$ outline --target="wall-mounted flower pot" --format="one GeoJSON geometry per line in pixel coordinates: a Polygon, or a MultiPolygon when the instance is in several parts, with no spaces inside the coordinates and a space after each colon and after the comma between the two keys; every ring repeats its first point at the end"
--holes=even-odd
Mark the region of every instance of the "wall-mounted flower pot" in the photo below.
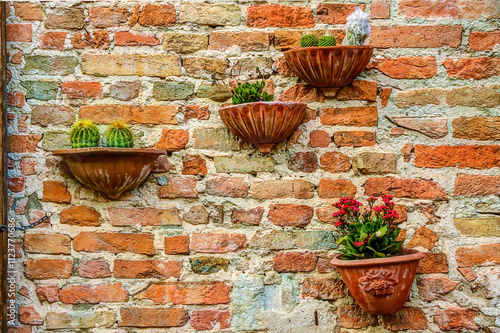
{"type": "Polygon", "coordinates": [[[351,294],[364,311],[371,314],[389,314],[394,313],[403,307],[409,297],[410,292],[415,276],[419,261],[424,257],[423,253],[413,250],[403,248],[402,253],[397,256],[385,258],[354,260],[344,260],[340,259],[341,255],[336,258],[332,259],[331,263],[337,267],[351,294]]]}
{"type": "Polygon", "coordinates": [[[61,156],[70,169],[74,176],[85,186],[104,193],[110,198],[115,199],[125,192],[136,187],[144,181],[150,173],[154,163],[159,156],[167,152],[161,149],[119,148],[96,147],[94,148],[87,148],[56,150],[52,153],[57,156],[61,156]]]}
{"type": "Polygon", "coordinates": [[[219,109],[219,113],[222,120],[232,133],[244,141],[254,145],[264,154],[269,153],[274,144],[281,142],[290,136],[301,123],[305,115],[306,103],[298,102],[255,102],[228,106],[219,109]]]}
{"type": "Polygon", "coordinates": [[[289,65],[296,74],[305,82],[316,87],[338,87],[347,85],[353,82],[356,77],[365,69],[372,55],[373,50],[373,46],[359,46],[341,45],[343,46],[321,47],[309,47],[292,49],[284,52],[285,57],[289,65]]]}

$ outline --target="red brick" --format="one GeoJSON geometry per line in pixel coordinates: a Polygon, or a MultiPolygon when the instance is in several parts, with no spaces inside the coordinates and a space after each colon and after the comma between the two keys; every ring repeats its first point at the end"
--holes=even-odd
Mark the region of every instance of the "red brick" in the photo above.
{"type": "Polygon", "coordinates": [[[203,305],[226,304],[230,302],[230,298],[231,286],[221,282],[181,282],[177,283],[157,284],[150,285],[146,290],[139,293],[136,297],[138,299],[147,299],[151,300],[156,304],[164,304],[168,303],[192,305],[197,304],[203,305]]]}
{"type": "Polygon", "coordinates": [[[9,61],[12,63],[17,64],[21,64],[24,56],[23,52],[19,51],[18,51],[11,56],[9,61]]]}
{"type": "Polygon", "coordinates": [[[424,258],[420,260],[417,270],[418,275],[419,274],[444,273],[448,273],[448,263],[446,254],[442,253],[424,253],[424,258]]]}
{"type": "Polygon", "coordinates": [[[297,84],[282,93],[279,98],[280,101],[287,101],[310,102],[315,102],[324,103],[324,95],[322,91],[318,88],[313,87],[308,85],[301,84],[297,84]]]}
{"type": "Polygon", "coordinates": [[[51,50],[56,50],[63,51],[64,49],[64,45],[67,33],[68,32],[60,31],[48,31],[41,35],[40,36],[38,40],[39,44],[39,45],[42,49],[51,50]]]}
{"type": "Polygon", "coordinates": [[[271,204],[269,210],[268,217],[269,221],[278,226],[286,226],[305,227],[310,223],[312,218],[314,214],[314,211],[312,207],[306,205],[284,204],[271,204]]]}
{"type": "Polygon", "coordinates": [[[393,331],[408,330],[422,330],[426,329],[428,325],[426,317],[424,313],[421,309],[416,308],[404,307],[396,313],[382,316],[382,321],[385,328],[393,331]]]}
{"type": "Polygon", "coordinates": [[[456,138],[478,140],[500,140],[500,117],[460,117],[455,119],[454,119],[452,123],[453,127],[453,137],[456,138]]]}
{"type": "Polygon", "coordinates": [[[229,311],[211,310],[195,310],[191,312],[190,319],[190,323],[192,328],[196,330],[208,330],[213,329],[219,322],[219,329],[223,329],[230,328],[230,322],[231,314],[229,311]]]}
{"type": "Polygon", "coordinates": [[[143,7],[139,17],[139,24],[143,25],[160,26],[170,26],[175,24],[176,18],[176,11],[174,6],[169,4],[167,5],[158,5],[148,4],[143,7]]]}
{"type": "MultiPolygon", "coordinates": [[[[142,106],[130,105],[87,105],[81,107],[79,111],[80,118],[92,120],[98,124],[103,124],[110,123],[118,119],[128,123],[139,124],[176,124],[175,115],[180,111],[180,107],[173,105],[146,105],[142,106]]],[[[187,136],[187,132],[180,130],[163,130],[161,142],[169,138],[163,138],[166,133],[175,133],[171,139],[178,141],[181,135],[186,141],[187,136]]],[[[164,141],[163,145],[169,146],[164,141]]]]}
{"type": "Polygon", "coordinates": [[[109,207],[108,211],[112,226],[132,226],[136,225],[145,226],[174,225],[181,225],[182,223],[177,208],[161,209],[149,207],[141,208],[127,208],[109,207]]]}
{"type": "Polygon", "coordinates": [[[272,27],[295,28],[307,28],[314,27],[315,23],[311,8],[307,7],[287,6],[275,4],[270,4],[268,5],[252,5],[247,8],[247,25],[251,27],[261,28],[272,27]]]}
{"type": "Polygon", "coordinates": [[[152,234],[140,233],[129,233],[107,232],[100,233],[86,232],[80,232],[73,240],[73,246],[75,251],[84,252],[99,252],[106,251],[114,253],[118,253],[129,252],[148,255],[154,255],[155,251],[154,244],[154,238],[152,234]]]}
{"type": "Polygon", "coordinates": [[[500,17],[500,11],[495,0],[481,0],[479,1],[465,0],[399,0],[398,3],[400,13],[405,17],[431,18],[474,19],[486,18],[487,19],[496,18],[500,17]]]}
{"type": "Polygon", "coordinates": [[[25,261],[25,272],[26,276],[30,279],[50,279],[54,278],[61,279],[68,279],[71,275],[73,267],[73,260],[55,259],[30,259],[25,261]]]}
{"type": "Polygon", "coordinates": [[[34,134],[30,135],[8,135],[8,151],[11,153],[34,153],[38,144],[42,137],[41,135],[34,134]]]}
{"type": "Polygon", "coordinates": [[[95,31],[87,32],[84,34],[76,34],[71,38],[71,43],[75,48],[80,49],[90,48],[95,49],[109,49],[109,35],[107,31],[99,30],[95,31]]]}
{"type": "Polygon", "coordinates": [[[111,276],[111,273],[109,265],[106,261],[98,260],[90,260],[88,261],[81,261],[79,265],[78,264],[77,274],[82,277],[87,278],[106,278],[111,276]]]}
{"type": "Polygon", "coordinates": [[[321,123],[326,126],[344,126],[367,127],[373,127],[377,126],[378,122],[378,114],[377,107],[349,107],[345,108],[331,108],[321,109],[321,113],[320,118],[321,123]]]}
{"type": "Polygon", "coordinates": [[[248,196],[248,191],[249,187],[244,177],[218,177],[216,178],[212,178],[206,181],[206,192],[210,195],[226,197],[243,198],[248,196]]]}
{"type": "Polygon", "coordinates": [[[160,39],[153,35],[147,34],[143,34],[135,33],[128,31],[120,31],[115,33],[115,46],[151,46],[160,45],[160,39]]]}
{"type": "Polygon", "coordinates": [[[317,260],[317,255],[313,253],[284,252],[281,252],[273,255],[273,267],[275,271],[280,272],[309,272],[314,270],[316,266],[317,260]]]}
{"type": "Polygon", "coordinates": [[[177,151],[181,150],[185,148],[189,140],[189,134],[186,130],[172,129],[163,129],[161,137],[157,144],[156,143],[155,148],[160,149],[165,149],[170,152],[177,151]]]}
{"type": "Polygon", "coordinates": [[[452,25],[448,26],[444,25],[416,26],[372,26],[370,39],[373,46],[379,48],[435,48],[443,46],[456,47],[460,46],[462,34],[462,25],[452,25]]]}
{"type": "Polygon", "coordinates": [[[102,84],[99,82],[93,82],[75,81],[72,82],[64,82],[62,85],[62,94],[67,98],[79,99],[84,98],[102,98],[102,84]]]}
{"type": "Polygon", "coordinates": [[[71,203],[71,195],[65,185],[59,182],[55,181],[43,181],[43,196],[42,201],[46,202],[67,203],[71,203]]]}
{"type": "Polygon", "coordinates": [[[161,186],[159,189],[159,198],[198,198],[198,193],[196,189],[196,185],[197,183],[195,178],[170,177],[172,178],[168,178],[166,186],[161,186]]]}
{"type": "Polygon", "coordinates": [[[168,158],[166,155],[162,155],[158,157],[153,166],[153,168],[151,172],[156,173],[164,173],[169,171],[173,168],[175,171],[175,167],[174,167],[169,163],[168,158]]]}
{"type": "Polygon", "coordinates": [[[498,44],[500,44],[500,30],[495,31],[486,31],[482,32],[476,31],[471,32],[470,37],[469,44],[470,50],[480,51],[487,50],[492,50],[498,44]]]}
{"type": "Polygon", "coordinates": [[[373,19],[385,19],[390,18],[390,11],[391,1],[389,0],[373,0],[371,4],[370,13],[370,17],[373,19]]]}
{"type": "Polygon", "coordinates": [[[500,145],[469,145],[447,146],[432,146],[415,145],[415,159],[414,163],[416,167],[423,168],[438,168],[449,167],[483,169],[487,169],[500,166],[500,145]]]}
{"type": "Polygon", "coordinates": [[[185,108],[184,117],[184,121],[187,122],[191,119],[206,120],[210,118],[211,113],[210,113],[208,105],[186,105],[185,108]]]}
{"type": "Polygon", "coordinates": [[[6,24],[6,42],[32,42],[33,33],[31,24],[17,23],[6,24]]]}
{"type": "Polygon", "coordinates": [[[500,244],[489,244],[487,245],[463,246],[458,247],[455,254],[457,263],[460,267],[483,266],[487,266],[494,265],[500,263],[500,244]]]}
{"type": "Polygon", "coordinates": [[[206,165],[206,160],[201,157],[202,156],[196,155],[185,155],[182,160],[183,164],[183,168],[182,173],[184,175],[205,175],[208,173],[206,165]]]}
{"type": "Polygon", "coordinates": [[[478,313],[474,310],[455,307],[443,309],[438,309],[435,314],[434,318],[434,322],[438,325],[441,330],[448,331],[457,331],[470,330],[477,331],[481,328],[474,321],[478,313]]]}
{"type": "Polygon", "coordinates": [[[154,260],[115,260],[113,267],[113,275],[117,278],[138,278],[142,279],[147,278],[167,278],[172,277],[179,278],[183,264],[183,260],[170,260],[166,261],[154,260]]]}
{"type": "Polygon", "coordinates": [[[351,181],[342,179],[332,180],[334,179],[321,179],[319,183],[318,194],[320,198],[340,198],[348,196],[353,197],[357,194],[357,188],[351,181]]]}
{"type": "MultiPolygon", "coordinates": [[[[329,3],[322,3],[317,8],[317,15],[319,22],[326,24],[345,24],[347,16],[354,12],[354,9],[357,7],[362,8],[360,9],[365,10],[366,6],[364,5],[351,4],[329,3]]],[[[341,44],[338,40],[337,44],[339,45],[341,44]]]]}
{"type": "Polygon", "coordinates": [[[14,6],[15,14],[18,17],[22,20],[35,21],[42,21],[43,19],[43,13],[38,4],[29,2],[14,2],[14,6]]]}
{"type": "Polygon", "coordinates": [[[319,299],[329,301],[334,301],[347,295],[346,291],[346,287],[344,283],[341,279],[331,278],[305,278],[302,285],[301,294],[304,299],[310,297],[315,299],[319,299]]]}
{"type": "Polygon", "coordinates": [[[8,327],[8,333],[32,333],[31,327],[27,326],[19,326],[15,327],[8,327]]]}
{"type": "Polygon", "coordinates": [[[446,69],[449,76],[454,78],[471,79],[483,79],[500,75],[500,59],[492,57],[478,57],[476,58],[445,59],[442,63],[446,69]]]}
{"type": "Polygon", "coordinates": [[[190,250],[190,238],[188,235],[184,236],[185,235],[181,235],[179,236],[175,236],[165,237],[164,240],[164,250],[166,254],[189,254],[190,250]]]}
{"type": "Polygon", "coordinates": [[[259,225],[262,219],[264,211],[264,208],[259,206],[255,208],[246,210],[239,208],[235,208],[232,210],[232,214],[231,218],[233,223],[247,225],[259,225]]]}
{"type": "Polygon", "coordinates": [[[99,226],[100,224],[99,220],[101,216],[101,214],[91,207],[83,206],[74,206],[64,209],[61,213],[61,217],[60,222],[63,224],[67,224],[77,226],[99,226]]]}
{"type": "Polygon", "coordinates": [[[37,284],[36,289],[37,296],[40,302],[44,302],[53,303],[59,301],[59,297],[58,295],[59,291],[59,287],[56,285],[38,285],[37,284]]]}
{"type": "Polygon", "coordinates": [[[432,249],[439,238],[435,232],[421,225],[417,230],[408,244],[407,247],[413,248],[418,247],[422,247],[428,250],[432,249]]]}
{"type": "Polygon", "coordinates": [[[44,321],[43,317],[35,310],[34,306],[30,305],[32,306],[20,306],[18,310],[18,316],[19,322],[22,324],[33,325],[42,325],[44,321]]]}
{"type": "Polygon", "coordinates": [[[417,284],[418,286],[420,299],[421,298],[426,301],[440,300],[444,300],[444,296],[452,291],[456,289],[460,282],[451,280],[447,278],[443,277],[429,277],[420,279],[417,284]]]}
{"type": "Polygon", "coordinates": [[[141,5],[139,4],[137,4],[134,9],[132,14],[129,20],[128,24],[132,27],[136,25],[138,21],[141,9],[141,5]]]}
{"type": "Polygon", "coordinates": [[[368,68],[375,68],[391,78],[400,79],[420,79],[433,77],[437,75],[437,63],[435,57],[431,56],[424,57],[404,56],[399,58],[389,59],[384,58],[380,59],[374,58],[368,68]]]}
{"type": "Polygon", "coordinates": [[[122,308],[120,311],[120,320],[118,323],[118,327],[139,327],[146,328],[169,327],[180,327],[185,325],[189,319],[188,313],[185,309],[177,308],[122,308]]]}
{"type": "Polygon", "coordinates": [[[29,233],[24,235],[24,248],[25,252],[30,253],[57,254],[71,254],[71,239],[69,235],[53,234],[29,233]]]}
{"type": "Polygon", "coordinates": [[[464,277],[468,282],[471,282],[477,279],[477,277],[473,270],[469,268],[465,267],[457,267],[457,269],[464,277]]]}
{"type": "Polygon", "coordinates": [[[20,192],[24,190],[25,182],[25,177],[9,177],[8,180],[8,188],[11,192],[16,193],[20,192]]]}
{"type": "Polygon", "coordinates": [[[236,252],[246,248],[247,247],[246,238],[246,234],[232,234],[200,233],[194,233],[191,237],[190,249],[195,252],[204,253],[219,253],[236,252]]]}
{"type": "Polygon", "coordinates": [[[233,46],[236,45],[240,47],[241,51],[245,52],[250,51],[265,51],[269,49],[273,35],[267,32],[251,32],[247,31],[243,32],[223,31],[225,32],[215,31],[210,34],[210,38],[209,49],[213,50],[224,51],[233,46]]]}
{"type": "Polygon", "coordinates": [[[387,106],[390,96],[392,92],[392,88],[383,88],[381,93],[380,96],[382,106],[385,107],[387,106]]]}
{"type": "Polygon", "coordinates": [[[88,303],[92,304],[107,303],[124,302],[128,301],[128,292],[124,289],[120,283],[116,283],[112,284],[90,285],[68,285],[62,288],[59,293],[59,298],[62,304],[79,304],[88,303]]]}
{"type": "Polygon", "coordinates": [[[371,146],[375,146],[375,132],[365,131],[338,131],[333,133],[333,141],[337,147],[354,147],[371,146]]]}
{"type": "Polygon", "coordinates": [[[330,255],[320,255],[318,259],[317,265],[317,269],[318,273],[337,273],[338,275],[338,270],[336,266],[332,264],[331,263],[331,259],[334,257],[330,255]]]}
{"type": "Polygon", "coordinates": [[[63,105],[59,105],[48,104],[44,105],[37,105],[32,108],[31,117],[31,124],[34,124],[42,126],[57,125],[63,125],[70,126],[75,120],[75,113],[73,108],[69,106],[63,105]]]}
{"type": "Polygon", "coordinates": [[[25,97],[23,93],[21,92],[13,91],[7,93],[7,104],[10,106],[16,107],[20,108],[24,106],[25,102],[25,97]]]}
{"type": "Polygon", "coordinates": [[[453,193],[454,196],[475,196],[500,195],[500,176],[472,175],[463,174],[459,174],[455,181],[455,185],[453,193]]]}
{"type": "Polygon", "coordinates": [[[406,143],[401,149],[401,153],[403,157],[404,162],[410,162],[411,158],[411,155],[414,150],[414,148],[413,144],[409,143],[406,143]]]}
{"type": "Polygon", "coordinates": [[[347,328],[359,329],[371,326],[377,326],[378,322],[376,316],[368,314],[364,311],[357,305],[353,305],[341,304],[338,308],[337,313],[339,320],[340,326],[347,328]]]}
{"type": "Polygon", "coordinates": [[[351,163],[349,161],[349,157],[339,152],[327,152],[320,157],[320,168],[328,172],[334,173],[339,172],[345,172],[349,171],[351,167],[351,163]]]}
{"type": "Polygon", "coordinates": [[[350,84],[342,87],[336,92],[335,99],[343,101],[344,100],[357,100],[376,101],[377,93],[377,82],[362,80],[355,80],[350,84]]]}
{"type": "Polygon", "coordinates": [[[320,130],[315,130],[310,133],[310,140],[308,144],[309,147],[318,148],[316,147],[324,148],[328,147],[332,140],[330,136],[326,131],[320,130]]]}
{"type": "Polygon", "coordinates": [[[299,172],[311,173],[316,172],[318,163],[317,155],[313,152],[298,152],[291,156],[288,165],[289,169],[294,171],[299,172]]]}
{"type": "Polygon", "coordinates": [[[105,28],[119,26],[123,24],[128,22],[130,14],[125,8],[118,7],[114,8],[98,7],[93,7],[89,9],[89,16],[90,20],[95,27],[100,28],[105,28]]]}
{"type": "Polygon", "coordinates": [[[396,197],[407,198],[433,199],[438,200],[447,200],[448,196],[436,182],[430,180],[410,179],[384,178],[368,178],[364,184],[365,192],[364,194],[368,196],[381,196],[387,194],[392,195],[396,197]]]}

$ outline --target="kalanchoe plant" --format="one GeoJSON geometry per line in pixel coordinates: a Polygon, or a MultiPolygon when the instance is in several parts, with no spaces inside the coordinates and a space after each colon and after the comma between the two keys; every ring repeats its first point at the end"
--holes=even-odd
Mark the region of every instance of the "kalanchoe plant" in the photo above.
{"type": "Polygon", "coordinates": [[[341,246],[340,251],[344,253],[341,259],[364,259],[389,257],[397,254],[401,247],[404,241],[395,241],[399,234],[400,230],[394,223],[399,216],[394,209],[394,204],[390,195],[382,196],[383,205],[374,206],[378,198],[372,197],[368,198],[368,207],[363,207],[360,202],[350,197],[343,198],[336,202],[333,206],[340,210],[332,215],[337,219],[335,224],[341,236],[336,242],[341,246]]]}
{"type": "Polygon", "coordinates": [[[263,101],[273,101],[274,95],[269,94],[263,90],[265,86],[265,80],[263,79],[262,81],[258,81],[254,83],[245,82],[244,84],[238,83],[237,87],[233,88],[233,94],[232,101],[234,105],[239,104],[254,102],[263,101]]]}

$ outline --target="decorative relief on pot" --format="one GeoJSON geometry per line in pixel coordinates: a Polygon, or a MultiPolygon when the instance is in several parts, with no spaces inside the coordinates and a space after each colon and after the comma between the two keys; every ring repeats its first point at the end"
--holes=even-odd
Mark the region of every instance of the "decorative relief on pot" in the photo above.
{"type": "Polygon", "coordinates": [[[396,276],[396,272],[392,269],[370,269],[364,276],[359,279],[359,284],[362,290],[370,294],[375,297],[380,298],[386,297],[392,295],[394,292],[394,288],[399,282],[396,276]]]}

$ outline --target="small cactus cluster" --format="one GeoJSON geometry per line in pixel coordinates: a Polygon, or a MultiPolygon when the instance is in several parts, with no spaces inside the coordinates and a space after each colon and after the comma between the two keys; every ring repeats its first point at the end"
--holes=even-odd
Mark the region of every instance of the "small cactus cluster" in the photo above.
{"type": "Polygon", "coordinates": [[[323,47],[334,46],[336,45],[336,41],[334,36],[329,35],[325,35],[321,37],[318,39],[316,35],[312,34],[307,34],[303,36],[302,37],[300,41],[300,46],[303,47],[311,47],[318,46],[323,47]]]}
{"type": "Polygon", "coordinates": [[[274,95],[269,94],[263,90],[265,86],[265,80],[263,79],[262,81],[258,81],[254,83],[245,82],[244,84],[238,83],[237,87],[233,88],[233,95],[232,99],[233,105],[253,102],[264,101],[273,101],[274,95]]]}
{"type": "MultiPolygon", "coordinates": [[[[101,137],[98,127],[94,124],[92,120],[85,119],[83,120],[79,120],[73,124],[70,133],[70,140],[73,148],[98,147],[101,137]]],[[[110,147],[116,147],[131,148],[133,145],[133,135],[130,129],[126,124],[119,120],[118,120],[109,125],[103,140],[103,146],[110,147]]]]}
{"type": "Polygon", "coordinates": [[[343,45],[364,45],[366,39],[369,37],[370,33],[369,14],[365,13],[363,10],[358,7],[356,7],[354,12],[350,14],[347,18],[346,29],[346,36],[343,41],[343,45]]]}

